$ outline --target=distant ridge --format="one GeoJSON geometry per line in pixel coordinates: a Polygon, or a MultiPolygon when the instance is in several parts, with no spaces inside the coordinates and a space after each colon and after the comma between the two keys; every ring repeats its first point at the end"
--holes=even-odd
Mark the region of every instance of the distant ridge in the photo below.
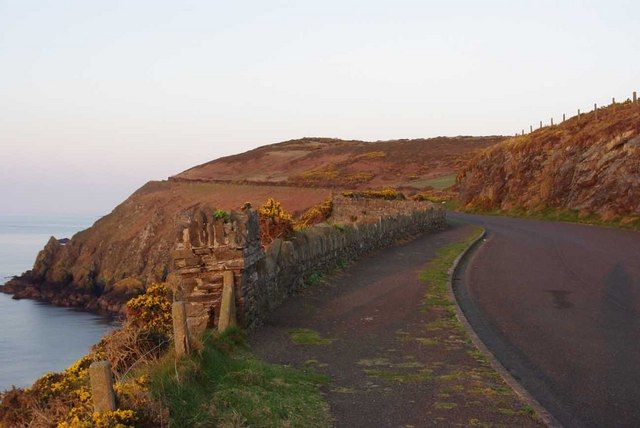
{"type": "Polygon", "coordinates": [[[423,139],[405,139],[370,142],[329,138],[308,137],[260,147],[243,153],[214,160],[189,169],[170,178],[179,181],[223,182],[241,182],[253,184],[284,184],[305,187],[346,187],[350,188],[389,187],[422,189],[429,186],[429,180],[455,173],[476,152],[504,140],[501,136],[478,137],[460,136],[423,139]]]}

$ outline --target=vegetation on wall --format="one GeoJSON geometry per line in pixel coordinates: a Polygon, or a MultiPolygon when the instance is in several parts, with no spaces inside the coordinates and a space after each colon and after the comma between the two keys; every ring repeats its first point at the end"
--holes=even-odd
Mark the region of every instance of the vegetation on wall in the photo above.
{"type": "Polygon", "coordinates": [[[406,199],[404,194],[394,189],[390,188],[385,188],[387,189],[377,190],[351,191],[342,192],[342,195],[346,197],[355,198],[384,199],[387,200],[402,200],[406,199]]]}
{"type": "Polygon", "coordinates": [[[293,234],[293,227],[294,223],[291,214],[286,211],[279,202],[270,197],[264,205],[259,208],[258,212],[260,223],[261,241],[266,245],[270,244],[274,240],[280,238],[285,238],[293,234]]]}
{"type": "Polygon", "coordinates": [[[303,229],[322,222],[326,221],[331,215],[333,211],[333,202],[330,198],[312,207],[307,210],[296,220],[295,225],[296,229],[303,229]]]}

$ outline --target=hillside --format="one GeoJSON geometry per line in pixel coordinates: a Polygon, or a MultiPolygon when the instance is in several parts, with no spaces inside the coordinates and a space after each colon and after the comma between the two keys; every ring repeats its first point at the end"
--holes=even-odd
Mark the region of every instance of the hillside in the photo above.
{"type": "Polygon", "coordinates": [[[640,102],[627,101],[572,118],[559,125],[546,127],[527,135],[512,138],[487,149],[470,161],[456,179],[462,205],[467,209],[496,210],[526,210],[534,212],[551,209],[576,211],[581,216],[594,215],[605,221],[618,220],[624,225],[640,219],[640,102]]]}
{"type": "Polygon", "coordinates": [[[18,297],[43,299],[57,304],[118,312],[126,300],[144,290],[145,284],[164,279],[169,271],[170,252],[175,241],[175,219],[182,210],[199,205],[226,210],[239,208],[247,201],[258,207],[271,197],[281,202],[286,211],[298,214],[328,198],[331,194],[329,187],[374,187],[443,188],[452,184],[457,170],[475,152],[499,141],[504,137],[459,137],[424,140],[401,140],[370,143],[329,139],[302,139],[258,148],[248,152],[216,160],[188,170],[167,181],[149,182],[90,228],[77,234],[68,242],[63,243],[53,238],[39,254],[32,270],[6,284],[2,290],[18,297]]]}
{"type": "Polygon", "coordinates": [[[422,189],[428,187],[439,187],[448,181],[442,177],[450,177],[449,184],[453,184],[453,176],[475,152],[502,141],[504,137],[493,136],[489,137],[441,137],[429,139],[395,140],[370,142],[322,138],[304,138],[265,146],[240,154],[222,158],[194,167],[174,176],[173,180],[218,181],[282,184],[309,187],[375,188],[388,187],[422,189]]]}
{"type": "Polygon", "coordinates": [[[109,214],[99,220],[91,227],[74,235],[68,243],[62,245],[53,237],[36,258],[33,270],[7,283],[3,291],[12,293],[19,297],[42,299],[64,306],[74,306],[118,312],[127,299],[143,291],[143,282],[157,281],[165,278],[169,270],[170,252],[175,241],[175,219],[180,211],[200,204],[226,210],[240,208],[245,201],[259,207],[269,196],[278,199],[286,209],[292,212],[301,211],[322,201],[330,196],[330,191],[321,189],[295,189],[282,187],[229,185],[210,183],[179,183],[163,181],[148,183],[133,194],[109,214]]]}

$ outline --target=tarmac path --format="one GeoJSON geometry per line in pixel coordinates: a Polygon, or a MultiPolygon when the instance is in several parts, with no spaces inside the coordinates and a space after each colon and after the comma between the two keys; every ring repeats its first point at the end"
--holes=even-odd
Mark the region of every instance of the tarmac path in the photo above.
{"type": "Polygon", "coordinates": [[[640,427],[640,232],[564,223],[486,216],[451,214],[451,218],[483,226],[487,232],[486,241],[470,254],[461,266],[454,281],[457,299],[474,330],[513,376],[563,425],[581,427],[640,427]]]}
{"type": "Polygon", "coordinates": [[[458,222],[443,231],[423,235],[414,240],[382,249],[361,258],[342,271],[290,298],[271,314],[265,325],[253,332],[248,339],[252,349],[261,359],[274,363],[312,369],[330,377],[330,382],[323,388],[336,427],[363,427],[484,426],[541,426],[528,413],[524,404],[478,354],[474,347],[444,308],[424,308],[428,284],[420,280],[420,274],[441,248],[465,240],[477,233],[477,228],[458,222]],[[298,331],[307,332],[316,343],[298,343],[291,336],[298,331]]]}

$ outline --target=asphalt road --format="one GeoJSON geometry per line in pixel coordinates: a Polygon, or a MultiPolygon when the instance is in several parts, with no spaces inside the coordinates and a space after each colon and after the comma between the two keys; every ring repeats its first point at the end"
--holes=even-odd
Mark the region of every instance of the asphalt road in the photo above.
{"type": "Polygon", "coordinates": [[[462,308],[477,333],[503,364],[522,385],[565,426],[608,427],[640,427],[640,233],[616,229],[561,223],[499,217],[452,214],[451,218],[467,221],[483,226],[487,231],[486,241],[464,263],[454,284],[462,308]]]}
{"type": "Polygon", "coordinates": [[[464,240],[474,233],[474,228],[459,223],[442,232],[426,234],[412,241],[379,250],[363,257],[338,274],[294,296],[272,313],[264,326],[253,332],[249,338],[252,350],[261,358],[270,362],[310,368],[331,378],[324,391],[336,427],[385,427],[462,426],[485,423],[495,426],[539,427],[530,417],[517,413],[522,404],[515,396],[500,394],[499,399],[489,393],[479,398],[473,391],[498,391],[502,385],[491,370],[485,370],[470,353],[472,346],[458,336],[455,328],[427,329],[428,324],[443,318],[437,310],[425,311],[423,302],[428,286],[419,279],[420,273],[443,246],[464,240]],[[329,339],[329,343],[305,345],[292,343],[290,331],[300,328],[309,329],[329,339]],[[420,376],[425,368],[433,369],[433,378],[420,376]],[[455,408],[436,406],[443,401],[454,402],[455,408]],[[392,379],[373,374],[371,370],[394,375],[392,379]],[[418,339],[435,341],[427,345],[418,339]],[[506,414],[503,408],[516,410],[506,414]],[[465,375],[457,379],[462,370],[465,375]]]}

